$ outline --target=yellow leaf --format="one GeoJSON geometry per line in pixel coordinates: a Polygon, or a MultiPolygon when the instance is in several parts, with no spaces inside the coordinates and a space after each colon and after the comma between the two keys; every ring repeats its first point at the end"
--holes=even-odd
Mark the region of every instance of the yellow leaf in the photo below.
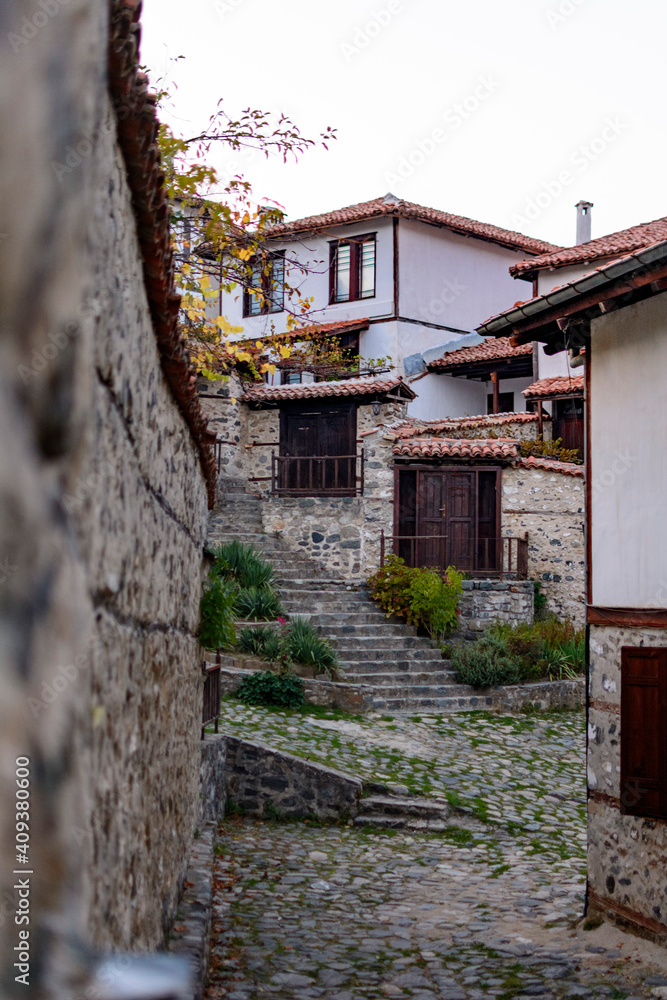
{"type": "Polygon", "coordinates": [[[233,404],[236,404],[237,400],[235,397],[231,397],[231,400],[233,404]]]}
{"type": "Polygon", "coordinates": [[[292,353],[290,348],[281,344],[279,350],[281,358],[285,359],[289,357],[292,353]]]}

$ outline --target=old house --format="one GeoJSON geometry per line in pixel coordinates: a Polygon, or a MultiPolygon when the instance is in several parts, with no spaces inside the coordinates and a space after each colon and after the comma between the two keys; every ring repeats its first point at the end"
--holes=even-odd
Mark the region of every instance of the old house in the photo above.
{"type": "Polygon", "coordinates": [[[157,950],[171,928],[202,804],[199,791],[203,681],[198,637],[203,547],[215,480],[214,458],[177,321],[179,300],[174,291],[167,207],[157,149],[155,105],[139,67],[139,4],[125,0],[73,1],[24,38],[27,8],[17,3],[3,7],[0,70],[3,169],[0,175],[3,263],[0,273],[0,408],[3,431],[0,443],[0,645],[0,749],[3,808],[0,829],[1,996],[83,997],[96,952],[157,950]],[[30,817],[24,880],[29,881],[30,922],[20,948],[27,978],[17,981],[17,860],[14,809],[18,765],[29,793],[30,817]]]}
{"type": "Polygon", "coordinates": [[[359,581],[375,571],[384,556],[396,552],[410,564],[444,568],[451,564],[472,578],[501,582],[508,579],[541,579],[551,609],[580,623],[583,616],[583,466],[521,455],[520,442],[537,437],[538,414],[525,412],[424,421],[409,416],[408,408],[415,396],[413,388],[396,374],[379,377],[280,385],[252,384],[242,387],[200,382],[203,404],[217,438],[220,497],[233,504],[232,482],[261,497],[261,516],[266,536],[275,540],[282,550],[315,561],[329,577],[359,581]]]}
{"type": "MultiPolygon", "coordinates": [[[[326,337],[335,337],[344,348],[359,354],[362,360],[389,358],[391,371],[403,377],[429,376],[408,408],[411,415],[428,418],[486,412],[486,394],[481,384],[431,376],[426,363],[449,351],[482,341],[473,331],[485,316],[504,307],[516,298],[516,288],[508,269],[531,254],[539,255],[559,249],[544,242],[493,226],[407,202],[388,194],[382,198],[271,227],[267,232],[268,266],[258,264],[244,286],[222,296],[221,311],[234,326],[243,326],[243,337],[254,339],[285,332],[288,304],[283,282],[298,286],[302,298],[312,298],[310,317],[326,337]]],[[[504,371],[503,376],[512,380],[502,390],[518,392],[539,376],[529,359],[515,372],[504,371]]],[[[271,381],[302,381],[301,372],[290,373],[287,364],[271,381]]],[[[196,251],[202,259],[216,257],[211,244],[203,244],[196,251]]],[[[526,409],[517,394],[518,408],[526,409]]]]}
{"type": "Polygon", "coordinates": [[[566,350],[574,341],[585,353],[587,559],[588,693],[588,908],[663,942],[667,941],[667,740],[667,550],[664,513],[667,500],[667,467],[664,425],[667,403],[664,373],[667,362],[667,242],[664,238],[645,248],[646,238],[665,237],[665,220],[594,242],[606,259],[588,273],[486,322],[480,330],[519,344],[537,340],[551,352],[566,350]],[[633,249],[637,240],[642,248],[620,256],[621,249],[633,249]]]}

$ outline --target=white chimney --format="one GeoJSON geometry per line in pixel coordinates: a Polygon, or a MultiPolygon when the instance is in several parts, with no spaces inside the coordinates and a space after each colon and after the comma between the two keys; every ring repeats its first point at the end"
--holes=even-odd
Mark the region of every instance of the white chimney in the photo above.
{"type": "Polygon", "coordinates": [[[594,204],[581,199],[576,206],[577,211],[576,234],[576,244],[584,243],[591,240],[591,210],[594,204]]]}

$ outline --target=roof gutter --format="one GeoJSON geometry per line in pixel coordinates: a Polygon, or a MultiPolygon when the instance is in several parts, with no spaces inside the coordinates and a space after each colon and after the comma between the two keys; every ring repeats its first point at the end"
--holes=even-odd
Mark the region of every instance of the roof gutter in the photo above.
{"type": "Polygon", "coordinates": [[[659,264],[667,264],[667,239],[602,267],[578,279],[522,304],[488,320],[476,329],[483,336],[507,336],[510,329],[517,327],[529,320],[533,321],[559,308],[573,303],[580,298],[588,297],[629,277],[642,268],[652,268],[659,264]]]}

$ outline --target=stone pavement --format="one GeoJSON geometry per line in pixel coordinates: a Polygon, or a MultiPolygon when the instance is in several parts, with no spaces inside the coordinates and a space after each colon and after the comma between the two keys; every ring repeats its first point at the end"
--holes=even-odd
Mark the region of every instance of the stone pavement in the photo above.
{"type": "Polygon", "coordinates": [[[226,728],[374,780],[406,786],[421,793],[447,794],[457,813],[443,834],[421,834],[296,823],[263,823],[232,816],[221,825],[216,873],[210,1000],[253,1000],[260,997],[337,1000],[383,997],[412,997],[418,1000],[475,1000],[479,998],[644,998],[667,995],[667,958],[662,950],[608,927],[584,930],[581,923],[585,865],[583,713],[497,718],[478,713],[441,717],[338,719],[252,709],[225,702],[226,728]]]}

